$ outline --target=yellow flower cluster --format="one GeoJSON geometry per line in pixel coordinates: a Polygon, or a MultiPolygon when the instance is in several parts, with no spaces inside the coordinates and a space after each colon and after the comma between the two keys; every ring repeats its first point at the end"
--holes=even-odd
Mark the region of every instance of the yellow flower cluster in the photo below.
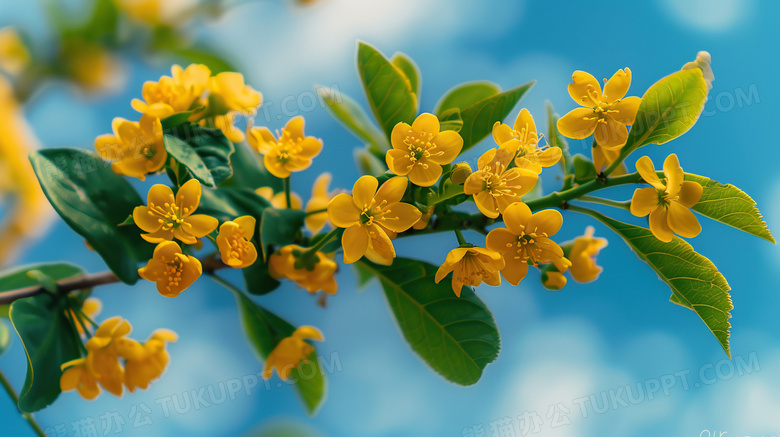
{"type": "Polygon", "coordinates": [[[129,322],[117,316],[105,320],[85,344],[87,356],[61,364],[63,371],[60,380],[61,391],[76,390],[84,398],[90,400],[96,398],[101,393],[101,387],[119,398],[126,387],[131,394],[137,388],[147,389],[152,380],[158,379],[162,375],[169,360],[166,344],[177,340],[177,335],[172,331],[165,329],[156,330],[144,344],[127,337],[132,329],[129,322]]]}
{"type": "Polygon", "coordinates": [[[248,143],[262,155],[265,167],[270,173],[279,178],[288,178],[292,172],[299,172],[305,170],[311,166],[313,158],[319,154],[323,146],[322,141],[314,137],[305,137],[304,132],[304,119],[300,115],[290,120],[277,136],[273,135],[267,127],[250,127],[247,131],[248,143]]]}
{"type": "Polygon", "coordinates": [[[314,252],[313,268],[309,270],[306,266],[301,265],[301,258],[306,249],[296,245],[288,245],[281,248],[272,254],[269,261],[269,272],[273,278],[278,279],[284,278],[293,281],[299,286],[305,289],[311,294],[321,290],[330,295],[337,293],[337,283],[334,276],[337,270],[337,265],[333,258],[319,251],[314,252]]]}
{"type": "Polygon", "coordinates": [[[301,326],[294,331],[292,335],[281,340],[272,351],[267,358],[262,373],[263,379],[270,379],[275,369],[280,378],[285,381],[289,378],[291,371],[296,368],[314,351],[314,347],[305,340],[309,340],[324,341],[324,335],[317,329],[310,326],[301,326]]]}

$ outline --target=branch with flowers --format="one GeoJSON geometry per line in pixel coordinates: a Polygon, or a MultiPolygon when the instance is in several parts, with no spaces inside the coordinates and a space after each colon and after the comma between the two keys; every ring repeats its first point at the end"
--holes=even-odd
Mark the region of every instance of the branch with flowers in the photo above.
{"type": "Polygon", "coordinates": [[[584,214],[611,228],[672,289],[671,301],[696,312],[729,356],[730,287],[714,265],[682,238],[695,238],[702,230],[694,212],[775,243],[751,198],[736,187],[683,171],[676,154],[669,154],[659,171],[647,156],[636,160],[636,172],[629,172],[624,160],[642,146],[671,142],[693,127],[702,110],[713,79],[709,54],[701,52],[694,61],[652,85],[641,97],[627,97],[632,73],[628,68],[617,71],[603,86],[589,73],[575,71],[568,91],[579,107],[558,118],[549,107],[547,134],[542,135],[532,114],[523,108],[511,125],[503,122],[532,83],[504,91],[489,82],[464,83],[448,91],[430,112],[419,112],[420,73],[411,59],[399,52],[389,59],[368,44],[359,43],[357,65],[374,121],[351,97],[321,94],[335,118],[366,144],[354,153],[362,175],[349,190],[330,191],[330,174],[318,176],[307,204],[289,187],[294,174],[308,169],[323,149],[323,141],[305,133],[304,118],[295,116],[276,134],[261,126],[249,126],[245,133],[234,127],[232,113],[256,110],[263,98],[236,72],[213,74],[205,65],[173,66],[171,75],[146,83],[132,107],[141,114],[139,122],[115,119],[112,133],[95,139],[97,154],[78,149],[46,149],[29,157],[44,192],[57,212],[105,260],[110,272],[87,275],[77,266],[61,263],[23,267],[0,277],[0,303],[12,302],[9,313],[29,357],[28,376],[18,402],[25,413],[42,409],[67,390],[92,400],[104,389],[115,395],[145,387],[161,376],[170,357],[166,347],[178,337],[168,329],[157,330],[143,343],[130,339],[131,325],[118,315],[95,323],[100,301],[90,296],[99,284],[120,281],[133,286],[139,278],[155,283],[159,294],[173,299],[205,275],[234,294],[247,340],[264,364],[263,377],[293,381],[306,411],[313,415],[324,400],[326,381],[312,341],[324,341],[324,334],[301,319],[288,323],[260,302],[287,280],[312,293],[337,294],[337,255],[353,266],[361,285],[378,278],[403,336],[417,355],[444,378],[459,385],[474,385],[499,354],[500,342],[495,319],[474,288],[481,285],[520,284],[536,269],[545,288],[558,291],[567,285],[567,275],[579,283],[595,281],[602,271],[594,259],[607,243],[589,227],[573,241],[559,242],[555,237],[563,225],[563,210],[584,214]],[[453,244],[433,263],[397,255],[393,240],[443,232],[453,233],[453,244]],[[150,186],[145,203],[124,177],[141,179],[156,173],[166,173],[171,183],[150,186]],[[562,188],[545,196],[534,190],[542,173],[554,171],[561,174],[562,188]],[[598,197],[602,190],[623,185],[638,186],[629,201],[598,197]],[[591,157],[570,154],[565,138],[593,141],[591,157]],[[475,169],[457,159],[473,147],[485,147],[475,169]],[[226,281],[219,269],[241,269],[243,287],[226,281]],[[612,213],[638,217],[632,224],[612,218],[612,213]],[[609,206],[610,216],[589,205],[609,206]]]}

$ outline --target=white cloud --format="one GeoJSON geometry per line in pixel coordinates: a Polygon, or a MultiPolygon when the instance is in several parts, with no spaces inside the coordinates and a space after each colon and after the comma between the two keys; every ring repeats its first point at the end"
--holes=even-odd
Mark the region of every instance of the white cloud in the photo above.
{"type": "Polygon", "coordinates": [[[685,1],[673,0],[661,0],[661,7],[676,20],[686,25],[691,26],[699,30],[713,32],[730,30],[744,21],[750,14],[754,8],[753,2],[749,0],[689,0],[685,1]]]}

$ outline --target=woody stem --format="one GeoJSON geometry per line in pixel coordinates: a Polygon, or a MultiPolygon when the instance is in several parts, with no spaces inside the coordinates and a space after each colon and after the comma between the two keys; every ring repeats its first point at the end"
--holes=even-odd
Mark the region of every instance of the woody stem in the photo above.
{"type": "MultiPolygon", "coordinates": [[[[14,404],[18,407],[19,398],[15,391],[6,377],[2,371],[0,371],[0,383],[11,398],[14,404]]],[[[38,424],[34,417],[29,413],[19,410],[22,416],[29,424],[37,436],[46,437],[45,433],[38,424]]]]}

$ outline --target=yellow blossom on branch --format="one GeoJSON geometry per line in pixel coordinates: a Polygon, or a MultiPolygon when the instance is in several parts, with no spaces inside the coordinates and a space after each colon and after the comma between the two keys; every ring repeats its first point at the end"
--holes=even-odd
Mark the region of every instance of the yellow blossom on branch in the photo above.
{"type": "Polygon", "coordinates": [[[440,131],[440,124],[438,119],[434,114],[424,113],[417,117],[411,126],[406,123],[398,123],[393,129],[391,135],[391,143],[393,148],[386,153],[386,161],[389,169],[398,176],[408,176],[409,180],[415,185],[427,187],[436,183],[442,173],[442,165],[450,164],[459,154],[463,145],[463,139],[457,132],[450,130],[440,131]]]}
{"type": "Polygon", "coordinates": [[[276,137],[265,127],[250,127],[247,132],[248,141],[251,146],[264,156],[264,163],[266,168],[270,173],[279,178],[285,178],[290,176],[291,172],[303,171],[311,166],[313,158],[319,154],[323,146],[322,141],[314,137],[304,135],[304,119],[300,115],[291,119],[276,137]]]}
{"type": "Polygon", "coordinates": [[[262,94],[245,84],[244,77],[241,73],[233,72],[224,72],[210,78],[208,87],[209,91],[210,105],[214,104],[219,108],[225,108],[231,111],[239,111],[243,113],[252,113],[262,102],[262,94]]]}
{"type": "Polygon", "coordinates": [[[499,286],[501,281],[499,271],[504,267],[505,263],[500,253],[489,249],[473,246],[475,247],[458,247],[449,252],[444,262],[437,271],[435,277],[435,282],[438,283],[451,272],[453,273],[452,280],[452,288],[456,296],[460,297],[462,286],[469,286],[476,287],[483,282],[492,286],[499,286]]]}
{"type": "Polygon", "coordinates": [[[329,187],[332,177],[330,173],[323,173],[318,176],[313,185],[311,197],[307,203],[305,211],[309,214],[305,217],[304,224],[307,229],[313,234],[319,233],[325,226],[328,222],[328,215],[327,211],[316,213],[313,212],[323,210],[327,208],[335,193],[329,192],[329,187]]]}
{"type": "Polygon", "coordinates": [[[660,240],[664,242],[671,242],[674,233],[687,238],[693,238],[701,232],[701,227],[696,217],[690,209],[700,200],[703,192],[702,186],[697,181],[684,181],[684,173],[675,154],[671,154],[666,159],[663,166],[663,170],[665,177],[663,181],[658,177],[650,158],[646,156],[641,157],[636,164],[636,168],[644,180],[653,187],[636,189],[633,195],[630,208],[631,213],[639,218],[649,215],[649,227],[653,234],[660,240]]]}
{"type": "Polygon", "coordinates": [[[136,358],[142,351],[142,347],[138,342],[126,337],[132,330],[130,323],[119,316],[115,316],[104,321],[96,331],[94,336],[88,340],[85,346],[88,352],[86,359],[86,369],[95,376],[102,387],[116,396],[121,396],[123,391],[124,371],[119,360],[120,358],[136,358]]]}
{"type": "Polygon", "coordinates": [[[502,276],[513,285],[517,285],[526,276],[530,264],[535,265],[552,262],[560,272],[565,272],[571,264],[569,260],[564,257],[563,251],[560,246],[548,238],[558,232],[562,224],[562,216],[557,210],[547,209],[533,214],[525,203],[519,202],[509,206],[503,213],[503,217],[506,228],[498,228],[490,231],[486,239],[486,247],[502,254],[506,265],[501,271],[502,276]]]}
{"type": "Polygon", "coordinates": [[[334,276],[337,270],[337,265],[333,258],[319,251],[315,253],[316,259],[313,270],[308,270],[305,266],[299,265],[299,259],[306,249],[296,245],[287,245],[272,254],[269,260],[269,272],[273,278],[278,279],[287,278],[311,293],[315,293],[320,290],[331,295],[337,293],[337,283],[334,276]]]}
{"type": "Polygon", "coordinates": [[[515,164],[520,168],[531,170],[538,174],[542,173],[542,168],[554,166],[562,157],[562,150],[557,147],[540,146],[540,140],[533,117],[527,109],[523,108],[518,115],[512,127],[499,121],[495,123],[492,130],[493,138],[501,148],[508,148],[515,153],[515,164]]]}
{"type": "Polygon", "coordinates": [[[156,283],[157,289],[160,294],[167,297],[175,297],[198,279],[202,273],[202,266],[199,260],[192,256],[182,253],[181,248],[175,241],[163,241],[155,248],[152,259],[143,267],[138,270],[138,274],[142,278],[156,283]]]}
{"type": "Polygon", "coordinates": [[[218,222],[216,218],[203,214],[193,214],[199,206],[201,195],[201,185],[197,180],[191,179],[181,186],[175,197],[170,187],[160,184],[152,186],[148,193],[147,200],[147,206],[136,207],[133,212],[133,219],[137,226],[148,233],[140,235],[148,242],[157,243],[176,238],[187,244],[196,244],[198,240],[216,229],[218,222]]]}
{"type": "Polygon", "coordinates": [[[569,94],[574,101],[582,106],[571,111],[558,120],[557,125],[559,132],[568,138],[583,139],[593,134],[598,145],[607,149],[621,148],[626,142],[628,136],[627,125],[633,124],[641,99],[635,96],[625,97],[631,82],[631,71],[628,67],[616,72],[609,81],[606,81],[603,92],[598,80],[589,73],[582,71],[575,71],[572,76],[572,82],[568,87],[569,94]]]}
{"type": "Polygon", "coordinates": [[[81,358],[61,364],[63,372],[60,378],[60,388],[63,392],[70,391],[75,389],[82,398],[89,400],[95,399],[101,392],[96,376],[86,369],[86,358],[81,358]]]}
{"type": "Polygon", "coordinates": [[[548,271],[542,271],[542,282],[544,287],[551,290],[560,290],[565,286],[567,282],[567,278],[563,274],[559,272],[554,270],[548,271]]]}
{"type": "Polygon", "coordinates": [[[529,192],[538,181],[538,174],[533,171],[516,167],[507,169],[514,156],[514,152],[510,148],[489,149],[478,160],[478,169],[468,177],[464,185],[464,194],[473,195],[476,205],[483,214],[490,218],[495,218],[513,203],[521,201],[521,196],[529,192]]]}
{"type": "Polygon", "coordinates": [[[4,70],[14,76],[19,75],[29,65],[31,58],[28,50],[18,33],[13,27],[0,28],[0,70],[4,70]]]}
{"type": "Polygon", "coordinates": [[[228,265],[234,268],[244,268],[253,264],[257,258],[257,251],[251,240],[254,234],[256,225],[256,219],[248,215],[239,217],[231,221],[224,222],[220,227],[219,234],[216,238],[217,243],[221,256],[223,262],[228,265]]]}
{"type": "Polygon", "coordinates": [[[594,227],[588,226],[584,235],[576,238],[574,241],[568,256],[571,263],[569,272],[574,280],[581,283],[591,282],[597,279],[603,268],[597,265],[595,258],[601,250],[608,245],[608,241],[604,238],[594,237],[594,227]]]}
{"type": "Polygon", "coordinates": [[[162,169],[167,159],[167,153],[164,148],[162,127],[159,118],[143,115],[139,122],[133,122],[118,118],[114,119],[112,125],[113,134],[100,135],[95,141],[95,148],[102,158],[112,162],[112,170],[118,174],[134,177],[144,181],[148,173],[154,173],[162,169]]]}
{"type": "Polygon", "coordinates": [[[200,99],[208,85],[211,72],[205,65],[193,64],[184,69],[178,65],[172,65],[172,76],[162,76],[158,82],[148,81],[143,85],[142,92],[143,100],[135,99],[131,102],[133,107],[136,111],[162,119],[174,114],[191,110],[196,103],[200,103],[200,99]]]}
{"type": "Polygon", "coordinates": [[[270,379],[275,369],[280,378],[284,381],[288,379],[291,372],[294,369],[314,351],[314,347],[305,340],[325,341],[322,333],[316,328],[309,326],[301,326],[295,330],[292,335],[281,340],[272,351],[267,358],[262,373],[263,379],[270,379]]]}
{"type": "Polygon", "coordinates": [[[407,230],[419,220],[422,214],[415,206],[400,202],[409,183],[405,177],[394,177],[388,180],[377,191],[378,181],[375,177],[366,175],[358,179],[354,185],[352,195],[340,194],[333,198],[327,207],[330,220],[336,226],[346,229],[342,237],[345,263],[354,263],[365,255],[370,246],[383,259],[395,259],[395,250],[387,232],[402,232],[407,230]]]}
{"type": "Polygon", "coordinates": [[[151,381],[159,378],[164,371],[170,357],[166,349],[166,343],[177,341],[178,336],[175,332],[165,329],[158,329],[151,334],[150,338],[143,344],[143,352],[126,360],[125,369],[125,378],[124,383],[129,392],[133,393],[136,388],[147,389],[151,381]]]}

